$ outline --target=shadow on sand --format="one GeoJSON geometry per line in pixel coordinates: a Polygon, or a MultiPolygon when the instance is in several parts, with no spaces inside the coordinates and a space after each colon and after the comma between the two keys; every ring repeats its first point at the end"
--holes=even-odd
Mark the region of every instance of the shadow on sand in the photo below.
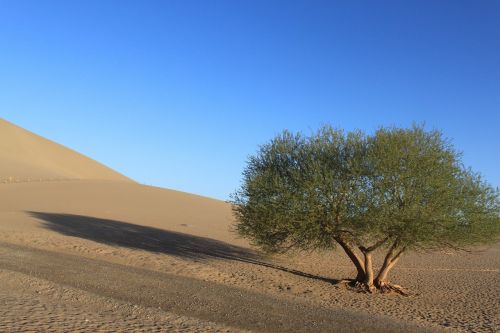
{"type": "Polygon", "coordinates": [[[296,275],[335,284],[340,281],[303,272],[263,261],[261,255],[249,249],[229,244],[218,240],[150,227],[119,221],[79,215],[41,212],[26,212],[31,216],[44,222],[44,227],[61,234],[90,240],[104,244],[161,253],[189,259],[208,259],[213,258],[239,261],[271,268],[287,272],[296,275]]]}

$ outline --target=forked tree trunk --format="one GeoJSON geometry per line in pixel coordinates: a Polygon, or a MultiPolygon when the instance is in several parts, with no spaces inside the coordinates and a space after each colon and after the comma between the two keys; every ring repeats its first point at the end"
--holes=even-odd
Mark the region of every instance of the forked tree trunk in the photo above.
{"type": "Polygon", "coordinates": [[[387,265],[382,267],[375,281],[375,285],[379,288],[380,288],[389,283],[388,279],[387,278],[390,271],[394,266],[399,258],[395,258],[387,265]]]}
{"type": "Polygon", "coordinates": [[[365,270],[361,260],[356,253],[354,247],[353,247],[346,241],[341,237],[336,237],[335,239],[338,243],[343,249],[355,266],[357,270],[357,272],[356,281],[360,282],[364,282],[365,278],[365,270]]]}
{"type": "Polygon", "coordinates": [[[404,295],[409,295],[399,286],[390,284],[388,280],[388,274],[395,265],[404,251],[406,251],[404,247],[401,248],[397,239],[389,249],[384,259],[384,262],[376,277],[375,276],[373,268],[373,252],[387,241],[387,238],[381,240],[369,247],[359,246],[358,249],[363,255],[362,259],[359,257],[354,247],[342,237],[336,237],[335,239],[344,250],[355,266],[358,272],[356,279],[356,286],[362,288],[366,291],[372,292],[376,289],[382,292],[389,292],[394,291],[404,295]]]}
{"type": "Polygon", "coordinates": [[[378,289],[382,289],[389,284],[388,275],[391,270],[395,265],[404,251],[406,251],[404,247],[398,249],[398,241],[395,241],[384,258],[384,262],[375,280],[375,284],[378,289]]]}

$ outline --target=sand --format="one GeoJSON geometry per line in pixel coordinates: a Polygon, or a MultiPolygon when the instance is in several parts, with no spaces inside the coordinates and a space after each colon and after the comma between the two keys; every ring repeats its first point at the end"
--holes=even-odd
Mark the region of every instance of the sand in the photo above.
{"type": "Polygon", "coordinates": [[[0,182],[49,181],[68,179],[93,179],[123,181],[133,182],[132,180],[101,164],[70,149],[28,131],[0,118],[0,182]]]}
{"type": "MultiPolygon", "coordinates": [[[[62,182],[6,184],[0,186],[0,243],[16,245],[119,265],[133,269],[138,268],[161,274],[196,280],[275,298],[276,305],[285,300],[293,303],[307,302],[311,308],[318,307],[331,310],[348,310],[355,314],[369,315],[370,319],[364,322],[390,322],[397,326],[404,322],[426,327],[448,327],[459,331],[494,332],[500,328],[498,319],[500,275],[500,247],[496,246],[482,253],[464,254],[437,253],[421,255],[411,254],[403,258],[393,275],[393,281],[402,284],[418,295],[407,297],[395,295],[367,295],[354,292],[341,285],[334,285],[327,279],[342,279],[354,275],[353,268],[341,252],[272,258],[266,258],[251,250],[244,240],[238,239],[229,230],[232,222],[230,207],[225,203],[202,197],[129,183],[89,181],[62,182]]],[[[227,320],[222,317],[202,318],[211,322],[252,330],[251,325],[227,320]]],[[[31,277],[58,284],[58,280],[18,271],[31,277]]],[[[150,305],[140,300],[128,303],[149,309],[150,305]]],[[[40,261],[45,265],[53,266],[49,255],[40,261]]],[[[301,327],[301,331],[318,331],[313,327],[301,327]]],[[[190,317],[186,312],[167,313],[190,317]]],[[[10,271],[0,263],[0,270],[10,271]]],[[[241,306],[245,309],[247,305],[242,301],[241,306]]]]}
{"type": "MultiPolygon", "coordinates": [[[[24,161],[18,169],[13,168],[0,146],[0,177],[8,175],[5,170],[15,170],[27,177],[21,182],[7,182],[0,184],[0,322],[1,332],[33,331],[38,332],[85,331],[212,332],[254,331],[263,332],[289,331],[306,332],[409,332],[450,330],[460,332],[500,332],[500,245],[474,253],[449,253],[407,254],[392,273],[392,281],[405,286],[414,294],[409,297],[394,295],[368,295],[351,290],[335,281],[354,276],[354,269],[342,252],[336,252],[268,258],[253,250],[246,241],[238,238],[230,231],[233,220],[229,204],[220,201],[185,193],[137,184],[112,172],[109,180],[108,169],[90,160],[86,168],[100,171],[88,178],[68,176],[63,167],[40,169],[36,162],[24,161]],[[32,168],[41,173],[62,175],[60,179],[31,180],[32,168]]],[[[16,137],[5,133],[0,122],[0,135],[14,143],[16,137]]],[[[72,151],[63,149],[57,158],[63,162],[72,151]]]]}
{"type": "Polygon", "coordinates": [[[34,278],[28,275],[10,271],[0,270],[0,279],[2,286],[0,293],[0,332],[7,332],[129,332],[133,331],[162,332],[233,332],[237,329],[190,317],[182,316],[150,307],[144,307],[87,292],[80,289],[59,285],[43,279],[34,278]]]}

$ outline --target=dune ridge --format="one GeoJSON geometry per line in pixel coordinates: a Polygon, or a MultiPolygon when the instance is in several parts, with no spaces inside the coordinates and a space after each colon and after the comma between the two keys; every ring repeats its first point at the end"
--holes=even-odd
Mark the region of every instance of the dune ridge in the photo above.
{"type": "Polygon", "coordinates": [[[108,167],[73,150],[17,126],[0,117],[0,183],[40,181],[69,180],[88,179],[133,182],[131,179],[113,170],[108,167]]]}

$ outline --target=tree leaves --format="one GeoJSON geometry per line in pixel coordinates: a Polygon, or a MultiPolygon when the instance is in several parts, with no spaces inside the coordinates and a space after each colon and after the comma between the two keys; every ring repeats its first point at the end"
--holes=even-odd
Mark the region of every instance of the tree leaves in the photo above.
{"type": "Polygon", "coordinates": [[[325,125],[309,137],[285,131],[260,148],[256,155],[249,158],[241,188],[233,195],[233,209],[237,220],[236,231],[268,252],[283,252],[292,249],[312,250],[333,248],[336,244],[335,237],[341,236],[359,246],[366,246],[387,239],[386,245],[397,243],[399,247],[420,250],[450,247],[454,248],[497,241],[500,233],[499,221],[500,217],[499,191],[486,183],[476,174],[462,166],[461,155],[439,131],[427,131],[421,126],[415,125],[411,128],[380,128],[372,135],[368,136],[358,131],[347,133],[325,125]]]}

